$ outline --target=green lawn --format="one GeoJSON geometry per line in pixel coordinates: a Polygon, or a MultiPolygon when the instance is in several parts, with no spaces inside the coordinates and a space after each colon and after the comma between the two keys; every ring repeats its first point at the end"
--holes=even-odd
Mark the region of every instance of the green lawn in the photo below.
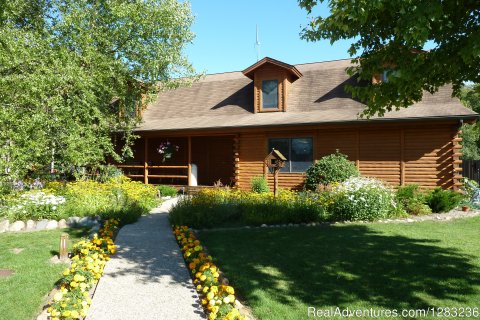
{"type": "Polygon", "coordinates": [[[349,308],[402,309],[437,307],[480,307],[480,217],[447,222],[426,222],[406,224],[353,224],[312,227],[268,228],[221,231],[205,231],[200,234],[200,238],[216,262],[237,290],[237,294],[250,306],[258,319],[307,319],[307,308],[327,309],[331,307],[349,308]]]}
{"type": "Polygon", "coordinates": [[[46,295],[52,290],[55,284],[60,278],[61,271],[65,268],[65,264],[52,264],[49,260],[53,255],[58,254],[60,235],[65,232],[70,233],[70,245],[81,237],[86,235],[86,230],[82,229],[66,229],[62,230],[45,231],[22,233],[6,233],[0,234],[0,269],[13,269],[16,273],[8,278],[0,278],[0,319],[7,319],[17,320],[26,319],[31,319],[40,311],[46,295]],[[11,251],[16,248],[24,250],[19,253],[15,253],[11,251]]]}

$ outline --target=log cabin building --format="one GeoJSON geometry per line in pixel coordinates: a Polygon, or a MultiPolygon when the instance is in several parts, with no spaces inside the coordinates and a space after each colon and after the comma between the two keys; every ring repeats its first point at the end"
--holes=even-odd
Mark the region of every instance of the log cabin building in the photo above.
{"type": "Polygon", "coordinates": [[[279,187],[298,189],[302,187],[305,171],[315,161],[338,150],[356,164],[362,175],[379,178],[394,186],[416,183],[428,188],[439,186],[455,190],[460,184],[461,172],[461,150],[459,128],[462,123],[475,121],[478,115],[462,105],[458,99],[451,97],[451,88],[443,87],[436,94],[425,93],[422,101],[408,108],[386,113],[383,117],[374,117],[368,120],[359,118],[359,114],[366,106],[344,91],[344,85],[356,82],[345,71],[350,65],[350,59],[297,65],[291,65],[266,57],[242,71],[208,75],[192,85],[160,93],[157,100],[147,106],[143,113],[142,122],[134,131],[141,137],[134,145],[134,158],[128,163],[119,166],[132,178],[155,184],[198,185],[210,186],[217,182],[249,190],[252,177],[265,174],[264,158],[272,148],[279,150],[288,159],[279,176],[279,187]],[[162,142],[178,146],[167,160],[157,150],[162,142]]]}

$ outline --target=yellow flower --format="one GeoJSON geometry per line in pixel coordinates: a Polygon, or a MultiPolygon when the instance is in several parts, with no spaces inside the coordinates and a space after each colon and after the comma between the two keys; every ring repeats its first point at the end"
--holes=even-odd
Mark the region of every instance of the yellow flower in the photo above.
{"type": "Polygon", "coordinates": [[[85,277],[81,275],[77,274],[74,276],[74,281],[79,282],[81,282],[85,280],[85,277]]]}
{"type": "Polygon", "coordinates": [[[70,274],[70,270],[69,269],[65,269],[63,273],[64,276],[68,276],[70,274]]]}
{"type": "Polygon", "coordinates": [[[78,283],[74,281],[72,281],[71,283],[70,281],[70,285],[73,289],[74,288],[78,287],[78,283]]]}
{"type": "Polygon", "coordinates": [[[62,292],[58,292],[54,295],[53,300],[57,302],[61,300],[63,298],[63,294],[62,292]]]}
{"type": "Polygon", "coordinates": [[[229,294],[233,295],[235,293],[234,288],[230,286],[226,286],[225,289],[225,291],[229,294]]]}

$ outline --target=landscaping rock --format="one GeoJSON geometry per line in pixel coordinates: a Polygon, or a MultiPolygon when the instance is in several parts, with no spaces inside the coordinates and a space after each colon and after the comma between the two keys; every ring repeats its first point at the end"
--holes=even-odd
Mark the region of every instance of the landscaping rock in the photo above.
{"type": "Polygon", "coordinates": [[[92,219],[89,217],[84,217],[80,218],[77,224],[81,227],[89,227],[93,225],[94,223],[93,219],[92,219]]]}
{"type": "Polygon", "coordinates": [[[406,219],[406,222],[410,223],[415,221],[416,220],[410,219],[406,219]]]}
{"type": "Polygon", "coordinates": [[[9,231],[13,232],[17,232],[22,230],[25,229],[25,223],[22,221],[16,221],[9,227],[9,231]]]}
{"type": "Polygon", "coordinates": [[[50,230],[57,229],[58,227],[58,222],[55,220],[49,220],[45,228],[46,230],[50,230]]]}
{"type": "Polygon", "coordinates": [[[90,230],[89,235],[91,238],[96,232],[97,234],[101,226],[99,223],[95,222],[90,230]]]}
{"type": "Polygon", "coordinates": [[[36,222],[32,220],[28,220],[26,223],[26,231],[30,231],[35,230],[36,224],[36,222]]]}
{"type": "Polygon", "coordinates": [[[49,221],[45,219],[41,220],[37,222],[35,230],[45,230],[46,227],[49,221]]]}
{"type": "Polygon", "coordinates": [[[8,231],[9,227],[9,220],[4,220],[0,222],[0,233],[2,233],[8,231]]]}
{"type": "Polygon", "coordinates": [[[267,227],[267,225],[266,224],[262,224],[261,227],[267,227]]]}
{"type": "Polygon", "coordinates": [[[76,227],[80,219],[79,217],[69,217],[67,220],[67,226],[70,227],[76,227]]]}
{"type": "Polygon", "coordinates": [[[67,228],[68,227],[67,223],[65,219],[62,219],[58,221],[58,228],[63,229],[63,228],[67,228]]]}

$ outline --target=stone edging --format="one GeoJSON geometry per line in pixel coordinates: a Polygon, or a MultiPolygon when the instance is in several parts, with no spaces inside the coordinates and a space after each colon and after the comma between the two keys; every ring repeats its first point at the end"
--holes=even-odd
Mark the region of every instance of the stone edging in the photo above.
{"type": "Polygon", "coordinates": [[[0,233],[9,232],[28,232],[44,230],[50,230],[68,228],[68,227],[72,228],[91,227],[93,231],[97,232],[100,227],[100,217],[69,217],[68,219],[54,220],[43,219],[37,221],[31,220],[27,220],[26,222],[19,220],[12,223],[8,220],[0,220],[0,233]]]}

